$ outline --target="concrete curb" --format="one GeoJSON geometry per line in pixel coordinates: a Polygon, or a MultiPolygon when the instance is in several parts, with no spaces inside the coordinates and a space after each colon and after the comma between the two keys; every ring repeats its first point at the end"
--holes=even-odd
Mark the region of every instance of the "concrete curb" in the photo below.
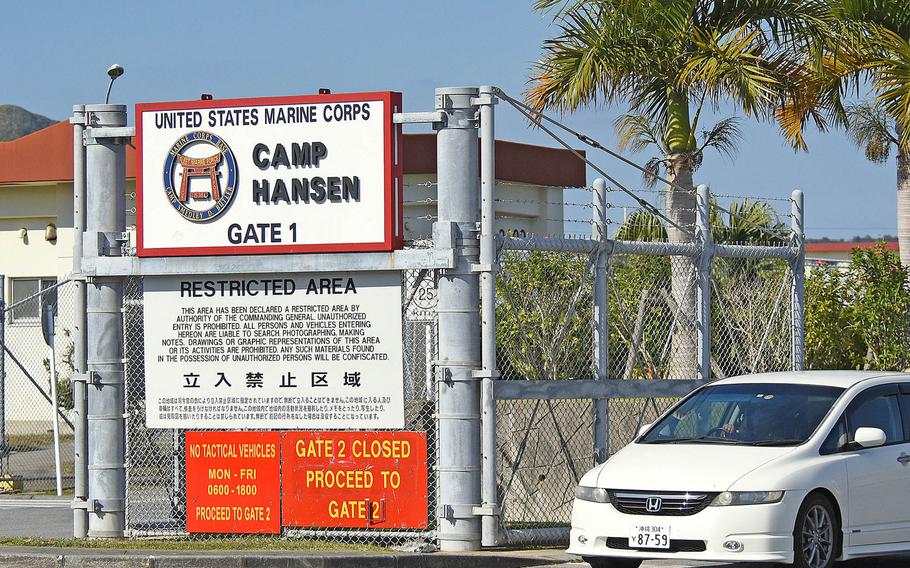
{"type": "Polygon", "coordinates": [[[271,551],[189,551],[85,549],[73,548],[0,548],[0,567],[7,568],[362,568],[519,568],[557,564],[568,560],[554,551],[486,552],[467,554],[444,553],[422,554],[392,553],[388,554],[302,553],[271,551]]]}

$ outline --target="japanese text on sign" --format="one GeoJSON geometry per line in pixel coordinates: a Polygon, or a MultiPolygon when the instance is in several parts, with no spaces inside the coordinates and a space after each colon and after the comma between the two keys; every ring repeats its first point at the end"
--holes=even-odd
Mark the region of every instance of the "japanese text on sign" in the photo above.
{"type": "Polygon", "coordinates": [[[399,428],[403,426],[403,381],[400,274],[393,272],[360,272],[348,274],[299,275],[278,279],[239,275],[223,280],[199,278],[147,277],[144,284],[146,389],[147,426],[167,428],[375,428],[399,428]]]}

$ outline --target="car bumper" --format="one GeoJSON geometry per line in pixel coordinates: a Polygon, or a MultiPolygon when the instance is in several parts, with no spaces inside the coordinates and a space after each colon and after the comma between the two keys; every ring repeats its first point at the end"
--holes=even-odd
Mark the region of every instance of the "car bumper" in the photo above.
{"type": "Polygon", "coordinates": [[[792,533],[797,513],[806,493],[788,491],[781,502],[773,504],[718,507],[708,507],[694,515],[680,516],[631,515],[619,512],[610,504],[575,500],[573,506],[569,553],[584,556],[605,556],[654,559],[665,558],[735,562],[782,562],[789,563],[793,561],[793,540],[792,533]],[[628,538],[633,524],[666,523],[669,529],[671,551],[656,549],[628,549],[628,538]],[[737,541],[743,546],[736,552],[724,548],[724,542],[737,541]]]}

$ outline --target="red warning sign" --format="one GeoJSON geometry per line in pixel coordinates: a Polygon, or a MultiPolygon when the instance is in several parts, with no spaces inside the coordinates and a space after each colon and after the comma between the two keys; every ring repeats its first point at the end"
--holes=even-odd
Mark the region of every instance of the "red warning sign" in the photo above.
{"type": "Polygon", "coordinates": [[[279,432],[187,432],[185,440],[186,461],[187,531],[191,533],[244,533],[277,534],[281,533],[280,508],[280,465],[279,447],[280,437],[279,432]]]}
{"type": "Polygon", "coordinates": [[[344,432],[301,431],[282,433],[282,515],[284,526],[296,527],[425,528],[427,524],[427,461],[426,436],[423,432],[379,431],[344,432]]]}

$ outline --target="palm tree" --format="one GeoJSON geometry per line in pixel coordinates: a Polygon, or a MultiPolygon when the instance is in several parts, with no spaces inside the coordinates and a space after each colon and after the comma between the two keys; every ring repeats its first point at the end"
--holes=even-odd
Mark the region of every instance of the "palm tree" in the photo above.
{"type": "Polygon", "coordinates": [[[897,223],[901,265],[910,266],[910,145],[900,143],[900,123],[890,116],[885,109],[875,102],[866,101],[846,107],[847,119],[847,131],[852,141],[863,150],[867,159],[875,163],[882,164],[888,162],[893,148],[896,152],[897,174],[897,223]]]}
{"type": "Polygon", "coordinates": [[[836,26],[826,41],[819,43],[808,61],[812,63],[813,72],[805,88],[798,93],[802,98],[786,101],[781,110],[780,122],[788,136],[798,137],[808,119],[813,119],[823,129],[830,123],[846,127],[851,140],[864,150],[867,158],[875,163],[885,163],[894,148],[897,162],[897,221],[901,263],[910,267],[910,2],[903,0],[829,0],[830,11],[836,26]],[[864,85],[870,86],[871,100],[851,105],[843,104],[842,97],[851,92],[859,92],[864,85]]]}
{"type": "MultiPolygon", "coordinates": [[[[780,294],[785,268],[781,262],[768,259],[727,258],[715,264],[712,277],[714,290],[711,330],[714,341],[712,345],[712,371],[716,378],[781,367],[780,355],[790,350],[780,348],[790,327],[782,325],[786,318],[775,317],[775,296],[780,294]],[[776,345],[777,349],[765,348],[765,344],[776,345]]],[[[678,307],[666,291],[666,280],[670,273],[670,262],[664,257],[621,256],[611,262],[611,322],[615,322],[611,334],[610,352],[616,376],[630,377],[643,375],[665,377],[675,375],[674,361],[664,360],[668,328],[672,328],[678,307]]],[[[770,205],[748,199],[730,202],[724,210],[712,199],[709,214],[712,238],[715,243],[754,244],[773,242],[782,246],[788,242],[788,229],[770,205]]],[[[615,240],[666,241],[666,227],[662,219],[652,213],[639,210],[630,215],[613,236],[615,240]]]]}
{"type": "MultiPolygon", "coordinates": [[[[538,111],[552,109],[566,113],[582,107],[623,101],[629,105],[629,113],[653,128],[653,141],[664,152],[660,162],[670,183],[666,191],[667,234],[670,242],[691,241],[695,207],[693,173],[702,157],[696,139],[699,111],[706,103],[716,107],[721,100],[734,103],[747,117],[770,117],[783,101],[798,98],[793,92],[801,87],[805,75],[804,62],[799,59],[810,38],[822,36],[829,17],[824,1],[818,0],[536,0],[536,10],[552,13],[562,33],[544,42],[544,55],[532,70],[527,102],[538,111]]],[[[691,323],[695,308],[695,288],[690,284],[693,260],[677,256],[673,272],[673,296],[691,323]]],[[[674,359],[689,377],[695,374],[694,326],[681,326],[673,339],[674,359]]],[[[802,144],[798,135],[789,138],[796,147],[802,144]]]]}

